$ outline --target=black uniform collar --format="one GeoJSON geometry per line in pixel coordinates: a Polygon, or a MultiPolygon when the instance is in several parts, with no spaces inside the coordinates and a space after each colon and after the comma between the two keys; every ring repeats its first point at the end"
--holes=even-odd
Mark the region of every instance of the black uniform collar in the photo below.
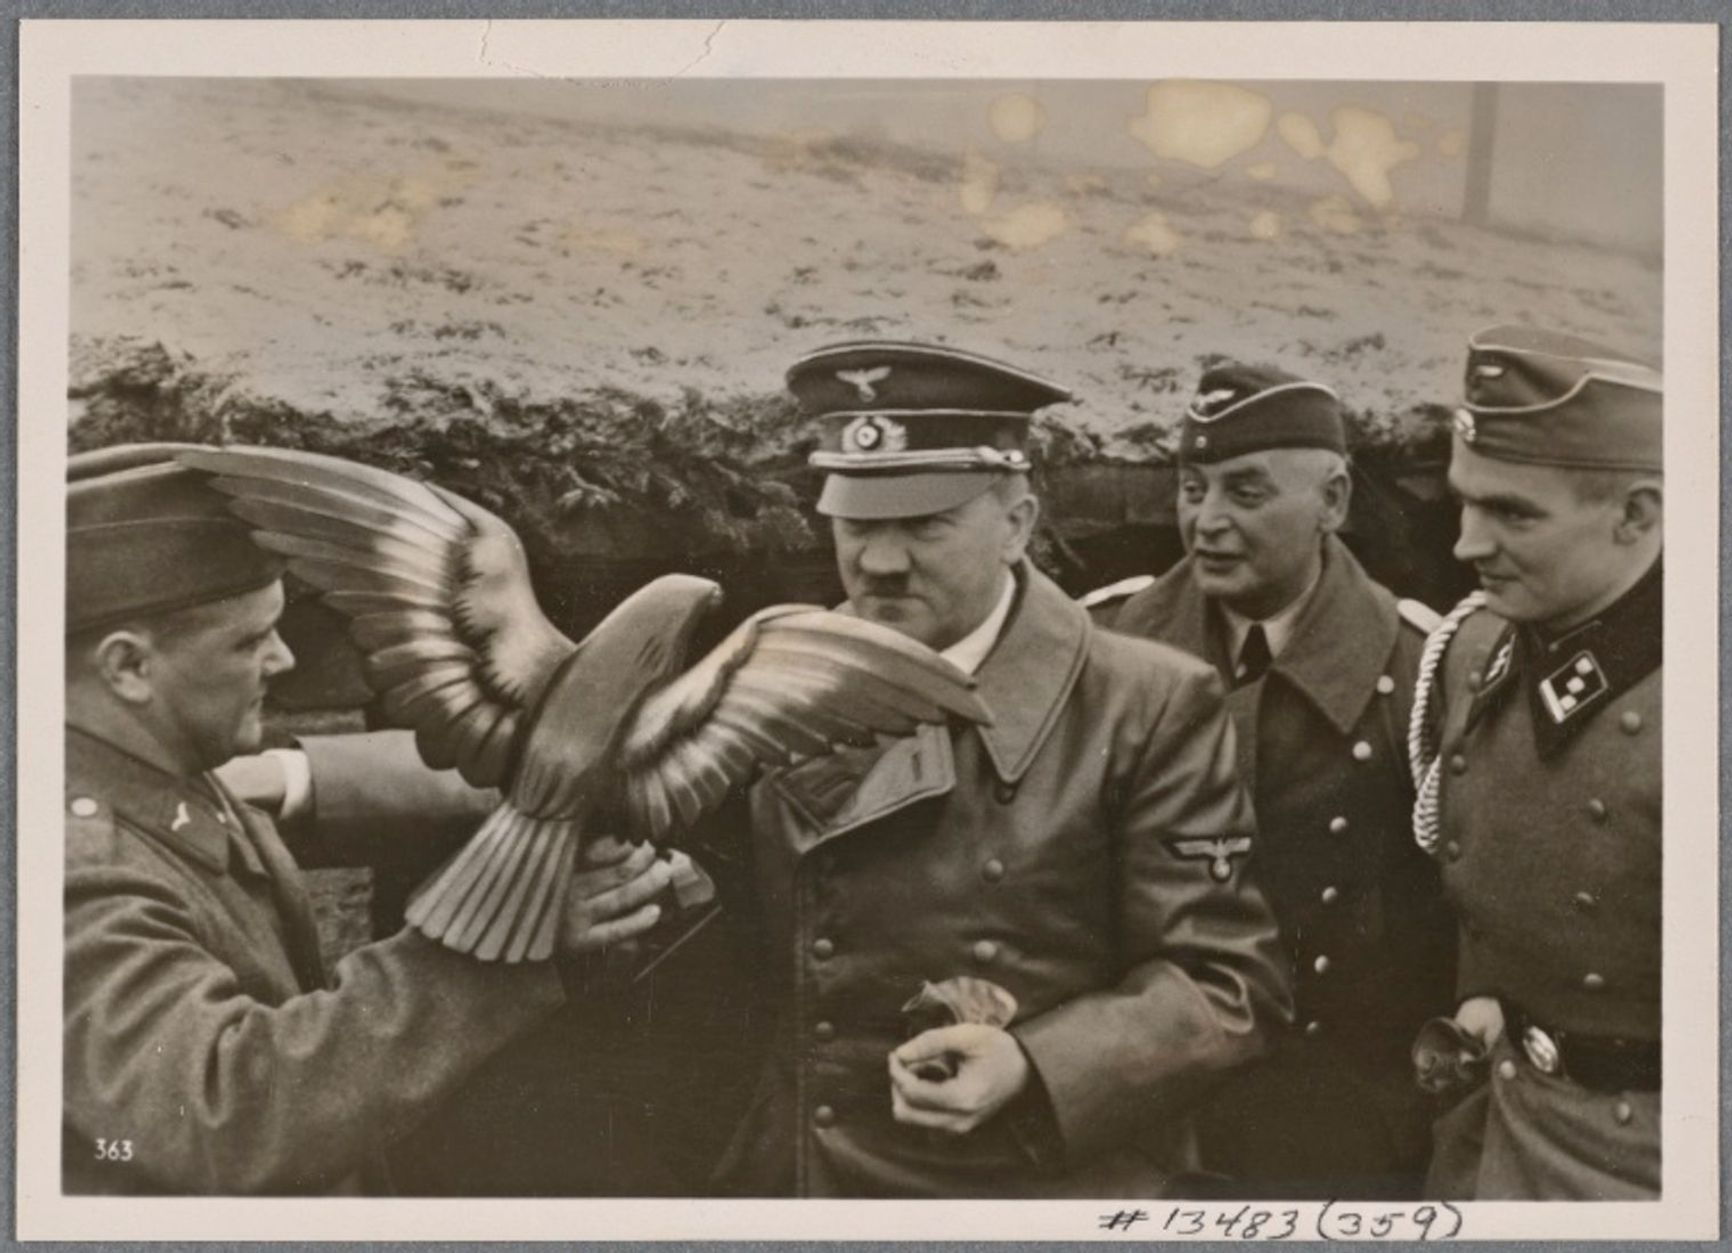
{"type": "Polygon", "coordinates": [[[1595,618],[1550,640],[1532,626],[1517,629],[1515,663],[1529,699],[1537,749],[1542,760],[1556,754],[1612,700],[1661,666],[1662,660],[1662,562],[1658,559],[1633,587],[1595,618]]]}

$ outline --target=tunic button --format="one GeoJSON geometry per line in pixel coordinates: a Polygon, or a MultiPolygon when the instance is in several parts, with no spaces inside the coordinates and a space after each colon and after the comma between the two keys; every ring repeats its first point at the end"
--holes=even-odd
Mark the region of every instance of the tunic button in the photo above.
{"type": "Polygon", "coordinates": [[[1602,990],[1605,986],[1606,982],[1603,976],[1594,972],[1590,972],[1582,977],[1582,987],[1586,990],[1592,992],[1602,990]]]}
{"type": "Polygon", "coordinates": [[[1621,1100],[1616,1103],[1613,1111],[1615,1120],[1621,1125],[1629,1124],[1633,1116],[1633,1109],[1629,1102],[1621,1100]]]}
{"type": "Polygon", "coordinates": [[[1010,804],[1015,798],[1017,790],[1014,784],[1000,781],[994,788],[994,797],[1000,804],[1010,804]]]}
{"type": "Polygon", "coordinates": [[[1604,802],[1597,798],[1591,798],[1587,803],[1587,809],[1592,819],[1596,822],[1603,823],[1607,816],[1607,808],[1604,802]]]}
{"type": "Polygon", "coordinates": [[[1594,895],[1586,891],[1581,891],[1574,894],[1573,901],[1574,906],[1581,912],[1592,912],[1597,906],[1597,900],[1594,895]]]}
{"type": "Polygon", "coordinates": [[[1306,1023],[1303,1028],[1304,1034],[1308,1037],[1315,1038],[1321,1035],[1323,1027],[1320,1021],[1313,1020],[1306,1023]]]}
{"type": "Polygon", "coordinates": [[[835,952],[833,942],[826,938],[819,938],[813,942],[811,949],[813,956],[819,960],[828,960],[835,952]]]}
{"type": "Polygon", "coordinates": [[[87,818],[96,815],[99,809],[99,805],[94,799],[87,797],[76,797],[70,803],[70,811],[76,817],[87,818]]]}
{"type": "Polygon", "coordinates": [[[814,1037],[821,1043],[828,1043],[834,1039],[836,1032],[833,1024],[827,1021],[819,1021],[813,1028],[814,1037]]]}
{"type": "Polygon", "coordinates": [[[1393,693],[1395,689],[1395,682],[1389,675],[1382,675],[1377,680],[1375,686],[1378,693],[1384,695],[1389,695],[1393,693]]]}
{"type": "Polygon", "coordinates": [[[1206,449],[1208,445],[1207,437],[1200,434],[1194,437],[1193,442],[1193,447],[1199,449],[1206,449]]]}
{"type": "Polygon", "coordinates": [[[830,1128],[836,1123],[836,1114],[832,1107],[825,1105],[820,1105],[813,1111],[813,1121],[818,1128],[830,1128]]]}
{"type": "Polygon", "coordinates": [[[1499,1063],[1497,1070],[1499,1078],[1505,1081],[1513,1080],[1517,1074],[1517,1066],[1513,1060],[1506,1059],[1499,1063]]]}
{"type": "Polygon", "coordinates": [[[1362,763],[1371,760],[1373,753],[1372,747],[1367,741],[1361,740],[1354,744],[1351,751],[1354,759],[1362,763]]]}
{"type": "Polygon", "coordinates": [[[1454,841],[1450,841],[1446,843],[1443,851],[1446,860],[1452,863],[1458,861],[1462,855],[1462,851],[1458,842],[1454,841]]]}
{"type": "Polygon", "coordinates": [[[989,882],[997,882],[1003,879],[1005,872],[1005,866],[1001,860],[993,858],[986,861],[982,867],[982,877],[989,882]]]}
{"type": "Polygon", "coordinates": [[[1463,755],[1458,753],[1451,756],[1449,763],[1449,767],[1452,773],[1459,775],[1466,772],[1468,763],[1463,755]]]}
{"type": "Polygon", "coordinates": [[[1324,905],[1333,905],[1339,898],[1339,890],[1334,886],[1327,886],[1321,891],[1320,898],[1324,905]]]}
{"type": "Polygon", "coordinates": [[[1625,733],[1633,735],[1641,730],[1643,723],[1642,715],[1634,710],[1627,710],[1620,717],[1620,726],[1625,733]]]}
{"type": "Polygon", "coordinates": [[[976,962],[984,964],[990,963],[995,960],[998,952],[998,946],[995,942],[988,940],[979,940],[972,946],[972,956],[976,962]]]}
{"type": "Polygon", "coordinates": [[[1331,961],[1327,955],[1320,955],[1313,961],[1313,969],[1319,975],[1326,974],[1331,967],[1331,961]]]}
{"type": "Polygon", "coordinates": [[[1346,816],[1337,816],[1332,818],[1329,824],[1329,831],[1333,834],[1339,835],[1343,833],[1348,829],[1349,824],[1346,816]]]}

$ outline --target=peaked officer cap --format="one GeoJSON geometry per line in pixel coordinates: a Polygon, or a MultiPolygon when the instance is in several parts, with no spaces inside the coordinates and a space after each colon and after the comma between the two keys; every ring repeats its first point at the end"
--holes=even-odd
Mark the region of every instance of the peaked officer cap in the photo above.
{"type": "Polygon", "coordinates": [[[1179,455],[1180,462],[1212,464],[1257,451],[1285,448],[1319,448],[1345,454],[1345,428],[1341,402],[1331,388],[1272,367],[1227,363],[1206,370],[1185,416],[1180,434],[1179,455]]]}
{"type": "Polygon", "coordinates": [[[1659,371],[1631,356],[1574,336],[1522,326],[1499,326],[1479,332],[1469,341],[1464,404],[1455,417],[1455,436],[1477,453],[1498,460],[1567,467],[1660,471],[1662,467],[1662,377],[1659,371]]]}
{"type": "Polygon", "coordinates": [[[801,358],[787,371],[787,385],[805,415],[822,420],[820,449],[810,459],[812,466],[829,471],[817,508],[828,516],[863,520],[923,516],[954,508],[987,490],[996,474],[1029,470],[1025,441],[1034,411],[1071,398],[1071,393],[1051,382],[987,357],[946,347],[894,341],[858,341],[827,346],[801,358]]]}
{"type": "Polygon", "coordinates": [[[283,562],[253,544],[248,528],[229,513],[224,498],[206,484],[206,477],[173,461],[173,453],[195,445],[158,443],[122,446],[71,456],[68,467],[67,518],[67,633],[80,633],[251,592],[269,585],[282,574],[283,562]]]}

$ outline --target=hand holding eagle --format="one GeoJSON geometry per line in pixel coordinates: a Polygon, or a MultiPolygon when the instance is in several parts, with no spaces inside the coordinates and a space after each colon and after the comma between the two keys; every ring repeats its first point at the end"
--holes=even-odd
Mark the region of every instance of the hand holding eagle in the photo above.
{"type": "Polygon", "coordinates": [[[540,612],[519,538],[503,520],[449,491],[347,460],[291,450],[237,447],[181,451],[180,461],[210,475],[261,546],[287,557],[289,568],[345,616],[387,720],[414,730],[420,755],[432,768],[456,767],[473,786],[503,786],[507,798],[469,842],[415,893],[407,918],[427,936],[484,960],[540,960],[551,955],[572,866],[593,814],[622,815],[632,839],[662,842],[709,810],[761,768],[957,718],[991,722],[968,677],[926,647],[885,627],[810,606],[778,606],[754,614],[697,664],[686,669],[686,653],[698,624],[722,599],[715,583],[681,574],[656,579],[623,602],[581,642],[570,641],[540,612]]]}

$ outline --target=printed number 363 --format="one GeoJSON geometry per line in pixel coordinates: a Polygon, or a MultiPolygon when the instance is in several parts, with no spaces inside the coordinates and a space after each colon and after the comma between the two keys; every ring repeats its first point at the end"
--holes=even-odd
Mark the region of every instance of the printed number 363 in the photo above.
{"type": "Polygon", "coordinates": [[[97,1138],[95,1142],[95,1156],[98,1161],[120,1162],[131,1161],[133,1157],[133,1142],[129,1139],[112,1140],[97,1138]]]}

